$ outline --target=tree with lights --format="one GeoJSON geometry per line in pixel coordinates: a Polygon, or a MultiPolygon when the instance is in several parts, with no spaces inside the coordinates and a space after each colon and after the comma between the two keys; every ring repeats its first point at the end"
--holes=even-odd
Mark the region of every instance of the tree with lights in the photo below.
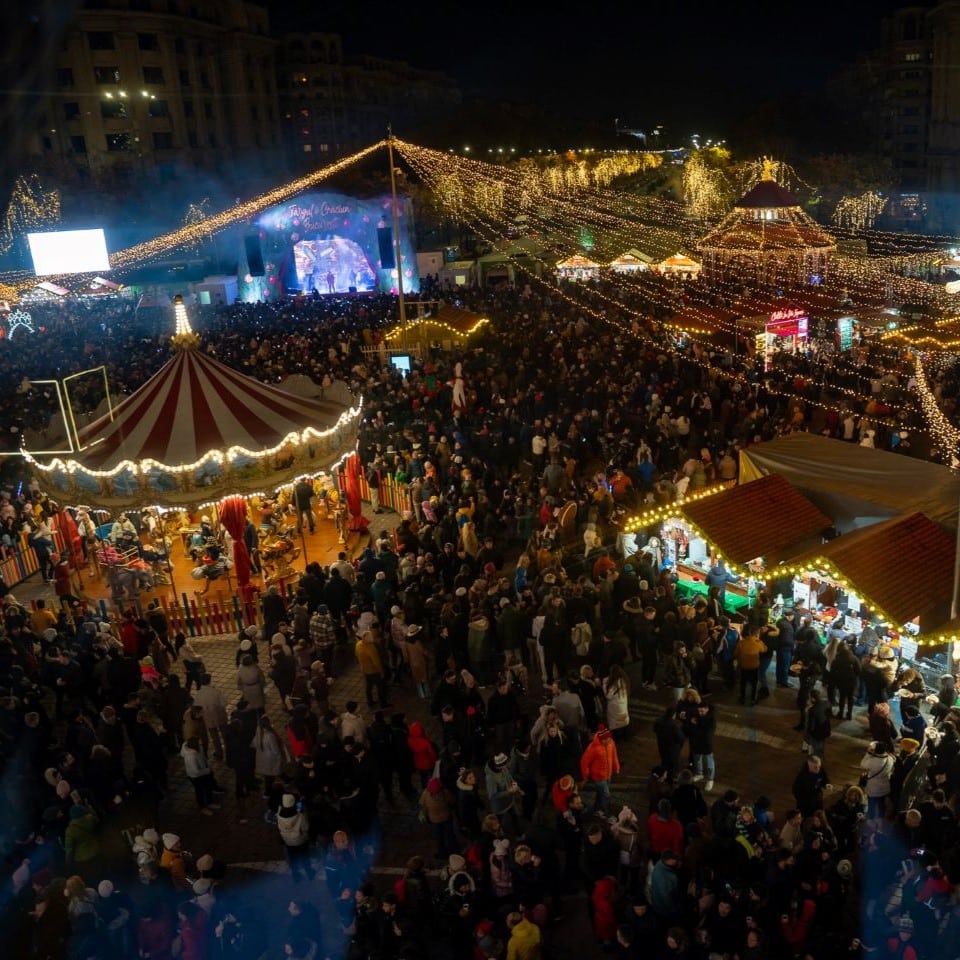
{"type": "Polygon", "coordinates": [[[9,253],[18,243],[22,243],[27,233],[38,228],[55,225],[61,221],[61,206],[60,195],[57,190],[45,190],[37,174],[17,177],[3,220],[0,224],[0,253],[9,253]]]}

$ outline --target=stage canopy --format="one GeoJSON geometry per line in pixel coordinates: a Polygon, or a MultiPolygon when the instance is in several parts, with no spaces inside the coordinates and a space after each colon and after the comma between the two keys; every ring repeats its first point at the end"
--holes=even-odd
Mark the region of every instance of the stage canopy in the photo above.
{"type": "Polygon", "coordinates": [[[833,518],[834,525],[844,532],[905,513],[920,512],[949,530],[956,530],[960,492],[960,477],[947,467],[902,455],[860,446],[808,433],[796,433],[740,451],[740,482],[744,483],[768,474],[778,473],[804,492],[820,509],[833,518]]]}

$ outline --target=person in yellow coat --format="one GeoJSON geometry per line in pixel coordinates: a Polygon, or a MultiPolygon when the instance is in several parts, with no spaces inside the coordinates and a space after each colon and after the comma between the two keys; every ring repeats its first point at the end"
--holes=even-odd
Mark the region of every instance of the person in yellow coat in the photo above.
{"type": "Polygon", "coordinates": [[[367,702],[371,708],[375,706],[373,691],[377,692],[380,708],[390,707],[386,697],[386,689],[382,656],[378,642],[379,627],[375,624],[360,637],[355,646],[355,655],[364,677],[367,702]]]}

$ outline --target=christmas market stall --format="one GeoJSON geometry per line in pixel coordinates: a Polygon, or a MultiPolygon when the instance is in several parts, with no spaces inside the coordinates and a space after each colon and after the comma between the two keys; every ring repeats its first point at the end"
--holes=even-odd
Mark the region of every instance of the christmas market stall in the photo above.
{"type": "Polygon", "coordinates": [[[651,270],[664,276],[685,280],[695,280],[699,278],[702,269],[702,265],[688,256],[678,252],[653,265],[651,270]]]}
{"type": "Polygon", "coordinates": [[[650,553],[656,563],[674,568],[678,577],[677,591],[682,597],[708,593],[708,580],[720,580],[725,570],[733,580],[726,584],[726,605],[731,610],[747,606],[758,585],[766,582],[780,563],[801,550],[820,542],[831,521],[784,478],[770,475],[749,483],[730,487],[718,486],[696,492],[674,503],[658,506],[631,518],[623,527],[626,534],[637,534],[636,553],[650,553]]]}
{"type": "Polygon", "coordinates": [[[631,274],[648,271],[653,261],[652,257],[635,248],[631,248],[609,263],[609,268],[613,273],[624,274],[631,274]]]}
{"type": "Polygon", "coordinates": [[[955,555],[955,539],[922,513],[911,513],[856,530],[794,556],[773,573],[778,574],[777,589],[786,599],[789,591],[795,604],[807,610],[824,629],[838,621],[845,634],[859,634],[868,625],[895,647],[899,647],[903,659],[914,660],[919,646],[943,642],[941,628],[950,617],[955,555]]]}
{"type": "Polygon", "coordinates": [[[394,355],[407,349],[419,356],[424,356],[433,347],[447,351],[464,346],[474,334],[483,329],[489,322],[487,318],[470,310],[446,302],[412,303],[408,308],[416,307],[419,313],[405,324],[397,323],[386,331],[382,342],[386,352],[394,355]]]}
{"type": "Polygon", "coordinates": [[[578,281],[598,279],[600,275],[600,265],[581,254],[577,254],[556,263],[556,272],[558,279],[574,281],[578,281]]]}

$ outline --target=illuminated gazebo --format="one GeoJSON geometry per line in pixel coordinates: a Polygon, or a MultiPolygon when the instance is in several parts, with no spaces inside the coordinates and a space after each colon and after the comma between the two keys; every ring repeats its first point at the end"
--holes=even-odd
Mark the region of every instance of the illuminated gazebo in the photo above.
{"type": "Polygon", "coordinates": [[[802,210],[797,200],[773,179],[771,162],[766,161],[762,179],[735,203],[733,210],[700,242],[699,248],[703,255],[705,278],[712,281],[734,280],[765,285],[773,283],[793,284],[814,282],[823,278],[836,247],[833,237],[817,224],[802,210]]]}
{"type": "Polygon", "coordinates": [[[23,452],[45,487],[61,501],[87,503],[113,511],[157,505],[172,508],[188,508],[235,494],[269,492],[300,475],[322,473],[355,447],[361,405],[294,395],[239,373],[199,349],[199,339],[190,329],[182,302],[178,302],[174,355],[151,379],[102,417],[76,432],[69,442],[73,452],[55,455],[23,452]]]}

